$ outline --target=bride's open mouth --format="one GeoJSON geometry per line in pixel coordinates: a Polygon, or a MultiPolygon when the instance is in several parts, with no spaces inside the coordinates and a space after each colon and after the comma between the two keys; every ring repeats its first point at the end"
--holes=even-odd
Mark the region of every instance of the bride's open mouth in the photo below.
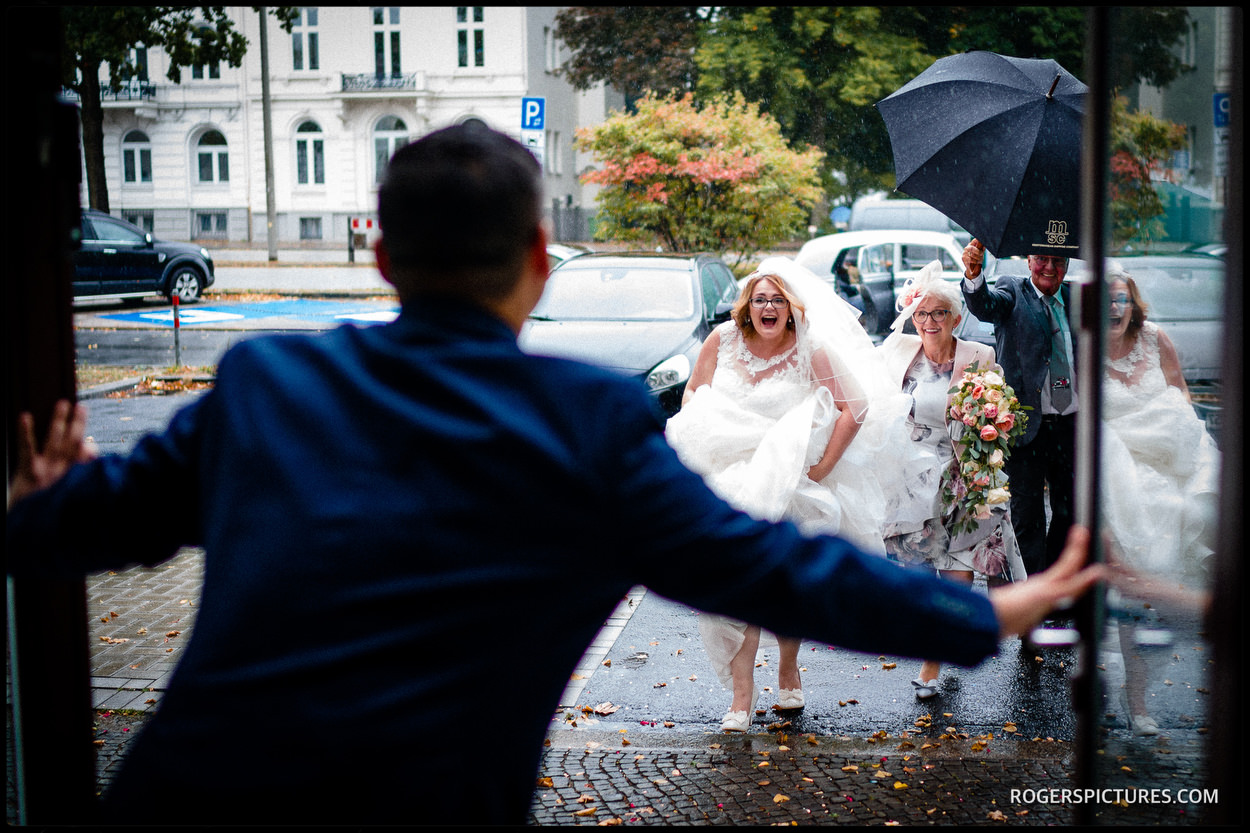
{"type": "Polygon", "coordinates": [[[762,314],[760,319],[762,326],[771,328],[777,324],[779,320],[779,316],[772,312],[762,314]]]}

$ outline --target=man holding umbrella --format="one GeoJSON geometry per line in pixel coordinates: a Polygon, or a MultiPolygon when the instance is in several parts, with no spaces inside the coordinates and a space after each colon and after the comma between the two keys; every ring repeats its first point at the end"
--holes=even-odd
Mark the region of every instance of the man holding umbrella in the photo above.
{"type": "Polygon", "coordinates": [[[1074,369],[1077,331],[1069,321],[1069,287],[1063,284],[1069,262],[1065,256],[1029,255],[1029,276],[999,276],[992,288],[987,285],[981,268],[985,249],[974,239],[963,251],[965,273],[962,288],[969,310],[980,320],[995,324],[996,352],[1008,384],[1014,388],[1022,404],[1030,408],[1025,432],[1020,438],[1005,466],[1011,485],[1011,514],[1027,572],[1037,573],[1056,561],[1073,519],[1074,457],[1077,401],[1074,369]],[[1045,511],[1047,491],[1051,510],[1049,530],[1045,511]]]}
{"type": "Polygon", "coordinates": [[[970,311],[979,319],[995,326],[997,357],[1022,403],[1030,408],[1026,429],[1008,461],[1013,522],[1027,571],[1032,575],[1054,562],[1072,520],[1076,399],[1073,366],[1076,332],[1069,322],[1069,293],[1064,283],[1069,255],[1079,253],[1081,128],[1086,86],[1051,59],[1018,58],[978,50],[942,58],[877,105],[891,138],[898,190],[927,202],[971,233],[975,238],[965,250],[963,292],[970,311]],[[991,289],[981,271],[985,250],[999,258],[1028,255],[1030,277],[999,276],[991,289]],[[1048,490],[1052,523],[1047,531],[1046,501],[1048,490]]]}

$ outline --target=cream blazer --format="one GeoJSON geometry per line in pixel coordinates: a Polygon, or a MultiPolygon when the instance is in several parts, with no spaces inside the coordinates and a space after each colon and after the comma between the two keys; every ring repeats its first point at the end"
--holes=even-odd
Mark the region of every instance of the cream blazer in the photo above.
{"type": "MultiPolygon", "coordinates": [[[[901,390],[905,373],[922,349],[922,342],[920,336],[906,333],[892,333],[883,343],[880,348],[889,374],[889,379],[896,390],[901,390]]],[[[956,338],[956,346],[952,379],[952,385],[956,383],[964,371],[975,362],[979,362],[982,368],[993,367],[1001,373],[1001,369],[996,364],[996,356],[994,348],[979,343],[956,338]]],[[[952,396],[948,394],[948,410],[951,403],[952,396]]]]}

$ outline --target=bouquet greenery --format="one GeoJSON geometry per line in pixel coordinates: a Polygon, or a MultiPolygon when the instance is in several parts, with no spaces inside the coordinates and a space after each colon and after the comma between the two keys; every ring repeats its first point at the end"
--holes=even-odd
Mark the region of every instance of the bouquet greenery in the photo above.
{"type": "Polygon", "coordinates": [[[1025,430],[1028,406],[1023,406],[1000,372],[992,367],[982,368],[975,362],[963,372],[962,377],[947,393],[953,394],[949,416],[953,434],[958,444],[956,458],[942,477],[942,504],[955,513],[951,536],[974,529],[978,522],[989,518],[995,506],[1007,503],[1010,498],[1007,477],[1003,469],[1014,442],[1025,430]]]}

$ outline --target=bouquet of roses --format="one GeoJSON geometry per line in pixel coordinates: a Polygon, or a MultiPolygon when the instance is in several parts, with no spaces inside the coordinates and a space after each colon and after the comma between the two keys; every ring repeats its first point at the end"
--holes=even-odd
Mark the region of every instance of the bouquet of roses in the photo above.
{"type": "Polygon", "coordinates": [[[958,442],[956,459],[944,474],[942,481],[942,498],[944,506],[964,513],[956,513],[955,524],[951,531],[952,537],[972,529],[979,521],[990,518],[994,506],[1007,503],[1010,497],[1004,465],[1011,452],[1011,444],[1024,432],[1029,408],[1021,404],[1001,374],[993,369],[982,369],[974,362],[948,392],[953,395],[949,415],[952,434],[958,442]]]}

